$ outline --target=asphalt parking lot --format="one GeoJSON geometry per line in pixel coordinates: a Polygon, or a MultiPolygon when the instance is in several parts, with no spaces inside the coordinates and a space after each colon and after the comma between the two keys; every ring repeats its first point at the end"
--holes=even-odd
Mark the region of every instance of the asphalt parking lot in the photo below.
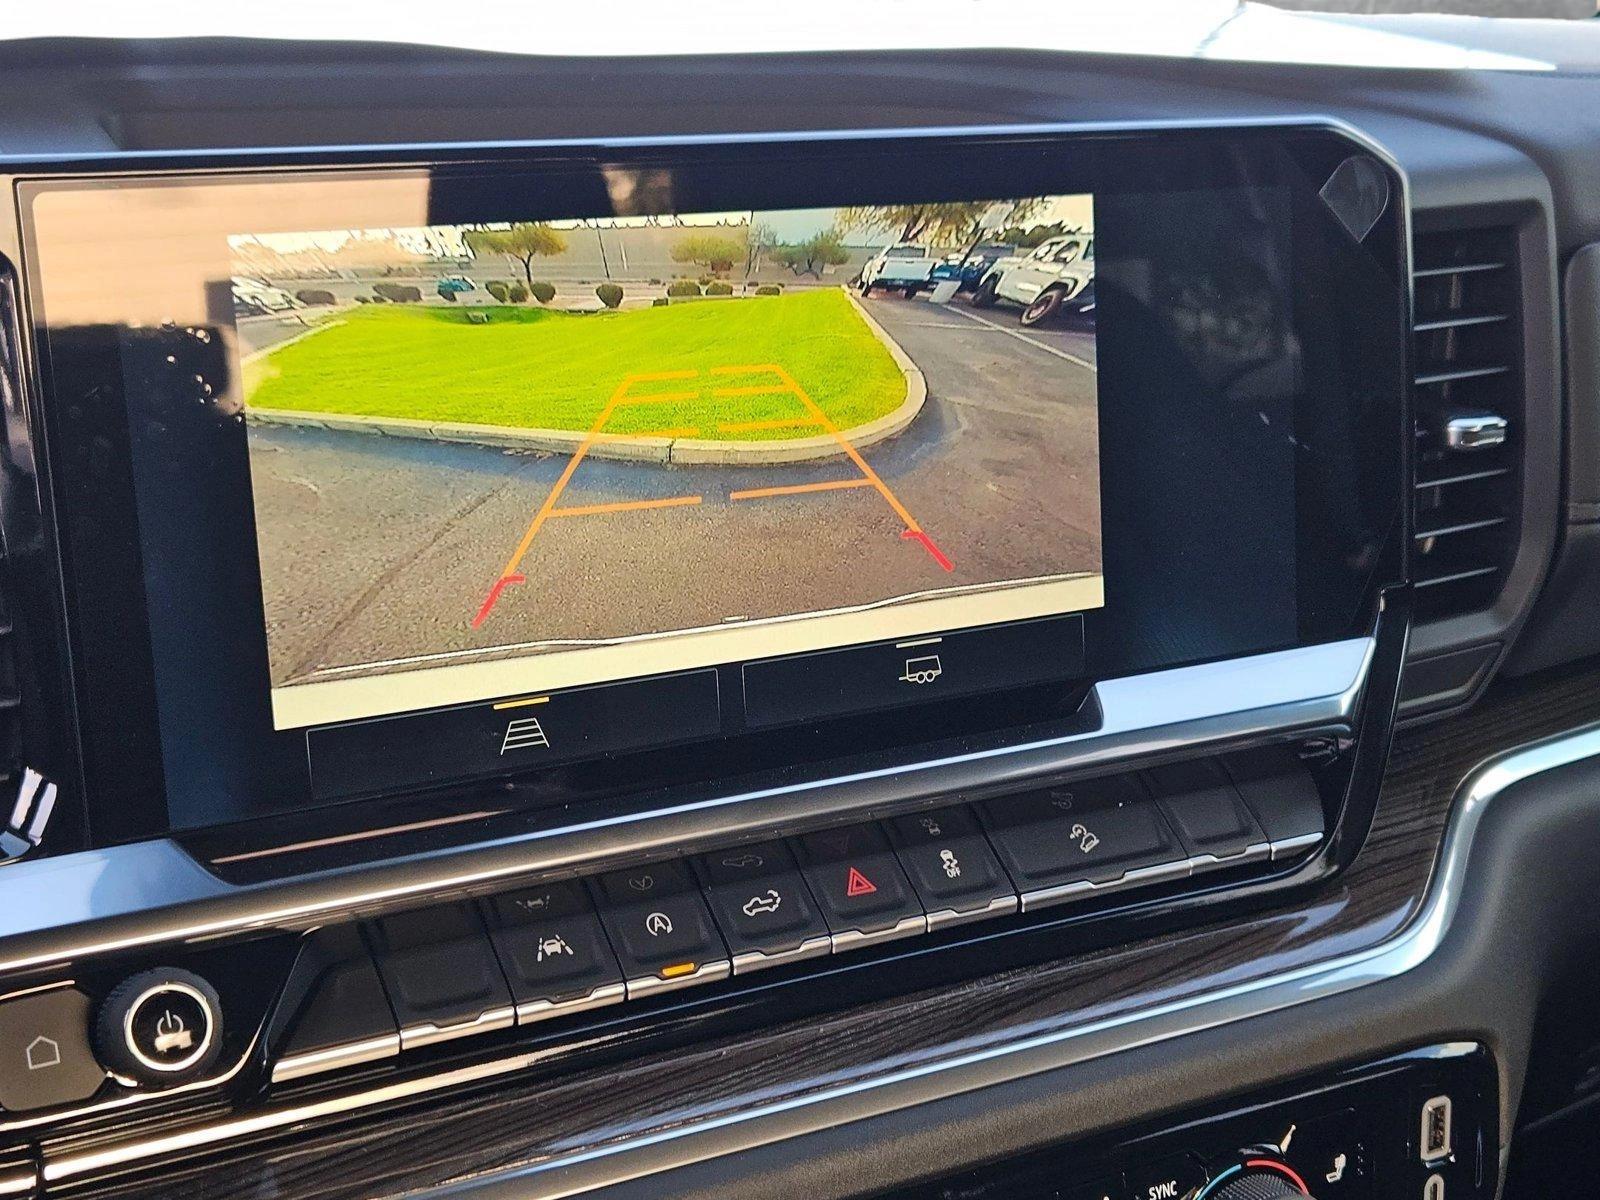
{"type": "Polygon", "coordinates": [[[584,459],[560,490],[560,507],[575,515],[545,522],[519,562],[523,580],[506,589],[478,627],[472,625],[511,551],[570,464],[568,456],[309,429],[254,427],[250,440],[274,684],[307,681],[426,654],[467,661],[524,652],[528,643],[566,643],[867,603],[947,588],[1100,570],[1100,524],[1093,332],[1089,328],[1019,329],[1015,308],[982,310],[886,296],[867,301],[868,310],[926,374],[929,400],[905,432],[860,452],[883,488],[863,484],[861,469],[846,456],[786,466],[667,466],[584,459]],[[908,538],[897,506],[913,517],[932,546],[908,538]],[[639,507],[686,497],[700,498],[670,507],[639,507]]]}

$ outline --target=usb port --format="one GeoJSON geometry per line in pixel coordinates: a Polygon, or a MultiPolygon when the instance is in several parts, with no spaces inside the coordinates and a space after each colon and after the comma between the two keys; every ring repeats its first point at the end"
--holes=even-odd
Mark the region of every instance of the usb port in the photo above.
{"type": "Polygon", "coordinates": [[[1448,1096],[1437,1096],[1425,1102],[1421,1110],[1420,1147],[1420,1156],[1423,1163],[1429,1164],[1449,1157],[1452,1151],[1452,1102],[1448,1096]]]}
{"type": "Polygon", "coordinates": [[[1445,1184],[1443,1178],[1437,1174],[1433,1174],[1425,1183],[1423,1194],[1423,1200],[1445,1200],[1445,1184]]]}

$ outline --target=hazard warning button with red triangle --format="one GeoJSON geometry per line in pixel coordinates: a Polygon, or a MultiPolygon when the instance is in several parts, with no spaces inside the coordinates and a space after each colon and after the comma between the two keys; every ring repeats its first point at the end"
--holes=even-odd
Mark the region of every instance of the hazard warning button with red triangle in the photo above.
{"type": "Polygon", "coordinates": [[[850,931],[861,934],[887,936],[916,931],[924,911],[882,829],[874,824],[822,831],[797,839],[803,872],[834,934],[850,931]]]}
{"type": "Polygon", "coordinates": [[[846,898],[854,898],[877,893],[877,886],[856,867],[852,865],[848,869],[846,880],[846,898]]]}

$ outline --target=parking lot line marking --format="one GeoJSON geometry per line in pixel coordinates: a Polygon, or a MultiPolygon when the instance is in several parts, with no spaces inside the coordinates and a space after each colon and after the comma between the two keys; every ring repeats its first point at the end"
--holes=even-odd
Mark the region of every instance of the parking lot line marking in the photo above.
{"type": "Polygon", "coordinates": [[[555,509],[548,514],[550,519],[629,511],[698,505],[703,502],[703,495],[691,495],[649,500],[616,502],[583,506],[573,506],[555,509]]]}
{"type": "Polygon", "coordinates": [[[1098,373],[1097,367],[1094,363],[1030,337],[1019,329],[1008,328],[962,308],[950,307],[948,311],[974,322],[1022,341],[1040,350],[1098,373]]]}
{"type": "Polygon", "coordinates": [[[872,482],[864,478],[781,486],[735,491],[730,493],[730,500],[740,500],[814,492],[849,489],[872,486],[872,482]]]}
{"type": "Polygon", "coordinates": [[[762,430],[813,427],[820,425],[814,418],[810,417],[793,418],[727,423],[719,423],[719,432],[736,432],[762,430]]]}

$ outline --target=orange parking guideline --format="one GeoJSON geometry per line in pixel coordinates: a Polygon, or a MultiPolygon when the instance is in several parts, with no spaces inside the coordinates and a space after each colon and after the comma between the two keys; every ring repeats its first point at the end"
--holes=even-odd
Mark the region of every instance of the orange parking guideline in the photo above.
{"type": "Polygon", "coordinates": [[[795,485],[779,486],[730,492],[730,500],[740,500],[826,491],[850,489],[873,486],[872,481],[864,478],[860,478],[795,485]]]}
{"type": "MultiPolygon", "coordinates": [[[[501,573],[502,580],[512,576],[541,527],[548,518],[561,494],[597,437],[632,384],[645,379],[663,377],[627,375],[618,385],[590,428],[584,440],[575,452],[533,519],[501,573]]],[[[675,373],[666,377],[679,378],[685,376],[675,373]]],[[[485,610],[479,617],[488,615],[485,610]]]]}
{"type": "MultiPolygon", "coordinates": [[[[556,508],[556,504],[589,451],[597,443],[640,437],[696,437],[699,428],[673,428],[607,435],[604,430],[617,408],[702,399],[701,388],[630,396],[629,389],[637,383],[694,379],[701,373],[695,369],[626,375],[610,396],[538,510],[472,622],[475,628],[485,620],[505,587],[525,580],[516,570],[545,522],[556,518],[701,505],[703,495],[556,508]]],[[[868,487],[875,488],[907,527],[901,537],[918,539],[945,570],[954,569],[901,502],[829,416],[782,366],[771,363],[715,367],[711,375],[765,374],[776,376],[780,383],[709,389],[717,397],[793,394],[804,405],[810,417],[719,424],[722,432],[819,426],[833,437],[861,473],[861,478],[737,491],[728,494],[731,501],[868,487]]]]}
{"type": "Polygon", "coordinates": [[[713,374],[729,374],[766,372],[776,375],[802,402],[829,434],[833,436],[843,450],[852,460],[863,475],[878,491],[901,519],[912,534],[922,534],[923,530],[903,505],[849,440],[845,438],[833,421],[786,370],[778,364],[763,364],[714,368],[713,374]]]}
{"type": "Polygon", "coordinates": [[[607,503],[594,505],[559,508],[550,512],[549,519],[632,511],[697,505],[703,503],[703,495],[687,495],[660,499],[607,503]]]}

